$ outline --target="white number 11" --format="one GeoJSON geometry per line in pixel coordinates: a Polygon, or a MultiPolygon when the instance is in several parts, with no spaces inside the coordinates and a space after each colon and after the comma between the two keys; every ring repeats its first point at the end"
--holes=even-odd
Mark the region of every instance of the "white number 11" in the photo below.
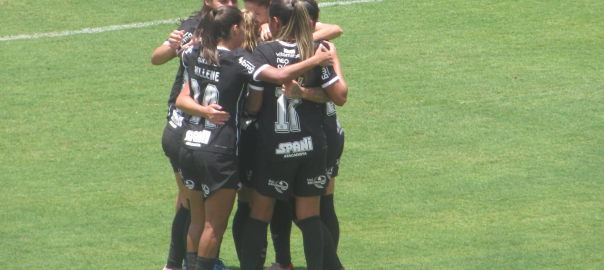
{"type": "Polygon", "coordinates": [[[277,100],[277,122],[275,122],[275,132],[279,133],[300,132],[301,130],[298,115],[295,109],[296,105],[297,106],[301,103],[301,99],[291,99],[287,98],[283,95],[280,87],[275,88],[275,95],[279,97],[277,100]]]}

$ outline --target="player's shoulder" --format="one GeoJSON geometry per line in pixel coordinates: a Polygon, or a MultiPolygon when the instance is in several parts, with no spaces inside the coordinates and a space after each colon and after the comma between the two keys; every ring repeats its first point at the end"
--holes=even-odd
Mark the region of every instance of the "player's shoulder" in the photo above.
{"type": "Polygon", "coordinates": [[[181,22],[181,27],[179,28],[186,30],[192,30],[186,32],[193,32],[198,25],[201,18],[200,16],[191,16],[181,22]]]}
{"type": "Polygon", "coordinates": [[[183,62],[189,64],[191,63],[194,64],[196,63],[195,59],[199,56],[199,49],[200,51],[198,44],[192,46],[190,46],[186,48],[182,55],[183,62]]]}
{"type": "Polygon", "coordinates": [[[234,50],[230,53],[236,58],[244,57],[248,57],[252,54],[251,53],[241,48],[238,48],[234,50]]]}
{"type": "Polygon", "coordinates": [[[268,42],[257,46],[254,51],[259,50],[257,51],[266,52],[271,52],[279,50],[282,47],[280,43],[276,41],[271,41],[273,42],[268,42]]]}

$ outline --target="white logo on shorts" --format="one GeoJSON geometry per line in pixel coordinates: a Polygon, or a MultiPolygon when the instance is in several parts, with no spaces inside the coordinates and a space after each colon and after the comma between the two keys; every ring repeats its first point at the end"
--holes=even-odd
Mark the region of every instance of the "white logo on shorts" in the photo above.
{"type": "Polygon", "coordinates": [[[189,189],[194,189],[195,185],[193,181],[191,180],[187,180],[186,179],[185,184],[189,189]]]}
{"type": "Polygon", "coordinates": [[[327,176],[329,179],[333,178],[332,175],[333,175],[333,171],[334,167],[330,167],[327,171],[327,176]]]}
{"type": "Polygon", "coordinates": [[[287,190],[289,186],[288,187],[288,183],[282,180],[278,181],[272,180],[269,179],[268,185],[270,186],[274,186],[277,192],[282,193],[283,193],[283,191],[287,190]]]}
{"type": "Polygon", "coordinates": [[[202,183],[202,188],[204,192],[204,193],[207,197],[210,193],[210,189],[207,185],[203,184],[202,183]]]}
{"type": "Polygon", "coordinates": [[[322,175],[315,178],[311,178],[307,179],[307,184],[309,185],[313,185],[318,188],[322,189],[326,183],[326,176],[322,175]]]}

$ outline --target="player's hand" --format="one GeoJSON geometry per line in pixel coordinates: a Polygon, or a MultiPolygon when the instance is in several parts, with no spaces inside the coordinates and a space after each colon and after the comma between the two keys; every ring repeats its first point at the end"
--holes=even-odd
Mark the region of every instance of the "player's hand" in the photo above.
{"type": "Polygon", "coordinates": [[[221,125],[225,124],[225,122],[229,120],[230,116],[231,115],[227,112],[221,110],[222,108],[221,106],[215,103],[214,103],[207,106],[205,106],[205,114],[204,118],[212,123],[217,125],[221,125]]]}
{"type": "Polygon", "coordinates": [[[194,41],[195,40],[192,40],[182,46],[181,47],[179,51],[177,51],[177,56],[180,58],[182,58],[182,55],[184,52],[188,47],[193,45],[194,41]]]}
{"type": "Polygon", "coordinates": [[[331,52],[332,47],[329,48],[329,50],[322,44],[320,44],[315,52],[314,58],[315,57],[317,57],[319,61],[318,65],[321,66],[332,66],[333,62],[332,51],[331,52]]]}
{"type": "Polygon", "coordinates": [[[337,53],[336,46],[332,43],[328,41],[322,41],[325,43],[329,46],[329,51],[330,51],[333,58],[333,59],[337,59],[338,58],[337,53]]]}
{"type": "Polygon", "coordinates": [[[170,35],[168,39],[169,45],[171,48],[175,49],[175,50],[179,48],[182,42],[185,31],[186,30],[174,30],[170,35]]]}
{"type": "Polygon", "coordinates": [[[292,80],[291,82],[286,83],[282,85],[282,92],[285,97],[293,99],[298,99],[302,98],[302,94],[303,94],[301,87],[296,81],[292,80]]]}
{"type": "Polygon", "coordinates": [[[260,38],[262,41],[267,41],[272,40],[272,35],[269,28],[268,23],[264,23],[266,24],[261,25],[261,29],[260,38]]]}

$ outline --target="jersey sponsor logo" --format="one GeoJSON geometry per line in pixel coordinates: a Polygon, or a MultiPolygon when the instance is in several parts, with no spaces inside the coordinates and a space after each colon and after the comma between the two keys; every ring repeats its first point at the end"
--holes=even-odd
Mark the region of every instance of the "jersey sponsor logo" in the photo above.
{"type": "Polygon", "coordinates": [[[239,64],[245,68],[246,68],[249,74],[252,74],[256,68],[255,65],[254,65],[242,57],[240,57],[239,60],[239,64]]]}
{"type": "Polygon", "coordinates": [[[269,179],[268,181],[268,185],[271,186],[275,187],[275,188],[277,192],[282,194],[283,192],[289,188],[289,186],[287,182],[282,180],[273,180],[269,179]]]}
{"type": "Polygon", "coordinates": [[[277,58],[276,60],[278,65],[276,66],[279,68],[281,68],[289,64],[290,63],[289,59],[285,58],[277,58]]]}
{"type": "Polygon", "coordinates": [[[193,33],[190,32],[186,32],[183,36],[183,37],[182,41],[180,45],[181,47],[188,43],[191,39],[193,37],[193,33]]]}
{"type": "Polygon", "coordinates": [[[286,49],[284,48],[283,52],[280,52],[276,53],[277,58],[278,57],[291,58],[300,58],[300,54],[296,54],[296,50],[294,49],[286,49]]]}
{"type": "Polygon", "coordinates": [[[328,80],[331,75],[331,74],[328,69],[329,68],[323,67],[321,68],[322,72],[322,80],[328,80]]]}
{"type": "Polygon", "coordinates": [[[195,147],[201,147],[203,143],[204,144],[208,144],[211,134],[211,132],[207,130],[199,131],[187,130],[186,135],[185,133],[184,143],[187,145],[195,147]]]}
{"type": "Polygon", "coordinates": [[[327,180],[326,176],[322,175],[314,178],[307,178],[307,184],[309,185],[313,185],[318,188],[321,189],[326,187],[324,185],[326,184],[327,180]]]}
{"type": "Polygon", "coordinates": [[[220,82],[219,81],[220,72],[215,70],[211,70],[204,68],[200,68],[202,67],[195,66],[195,74],[200,77],[203,78],[216,82],[220,82]]]}
{"type": "Polygon", "coordinates": [[[299,141],[280,143],[276,151],[276,155],[284,155],[284,158],[296,157],[301,156],[305,156],[309,153],[306,153],[313,150],[312,137],[308,136],[299,141]]]}

